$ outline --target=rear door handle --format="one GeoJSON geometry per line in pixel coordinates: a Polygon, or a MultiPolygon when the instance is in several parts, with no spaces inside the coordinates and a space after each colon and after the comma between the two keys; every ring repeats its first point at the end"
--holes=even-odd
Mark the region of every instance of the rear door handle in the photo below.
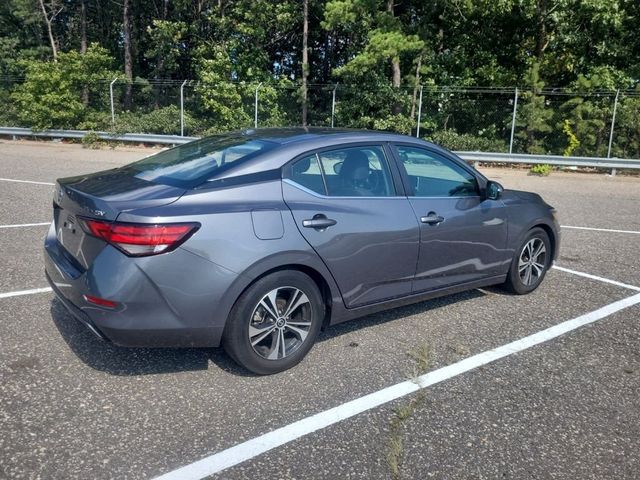
{"type": "Polygon", "coordinates": [[[423,223],[432,225],[436,225],[444,221],[444,217],[438,215],[434,212],[430,212],[425,216],[421,217],[420,220],[423,223]]]}
{"type": "Polygon", "coordinates": [[[329,227],[336,225],[337,221],[336,220],[327,218],[324,214],[317,214],[311,219],[305,219],[302,223],[303,227],[309,228],[313,228],[317,230],[323,230],[329,227]]]}

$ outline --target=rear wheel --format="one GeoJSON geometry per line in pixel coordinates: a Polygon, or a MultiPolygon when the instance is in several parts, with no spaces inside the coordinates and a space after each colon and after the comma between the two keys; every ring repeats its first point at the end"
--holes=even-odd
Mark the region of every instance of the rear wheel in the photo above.
{"type": "Polygon", "coordinates": [[[259,280],[245,291],[238,300],[230,315],[223,342],[224,348],[235,361],[252,372],[259,374],[271,374],[283,371],[292,367],[301,361],[314,344],[320,329],[324,315],[324,306],[320,292],[314,281],[304,273],[297,271],[278,271],[259,280]]]}
{"type": "Polygon", "coordinates": [[[505,283],[505,287],[512,292],[518,294],[526,294],[531,292],[539,286],[551,264],[551,244],[547,233],[542,228],[533,228],[528,233],[514,257],[505,283]]]}

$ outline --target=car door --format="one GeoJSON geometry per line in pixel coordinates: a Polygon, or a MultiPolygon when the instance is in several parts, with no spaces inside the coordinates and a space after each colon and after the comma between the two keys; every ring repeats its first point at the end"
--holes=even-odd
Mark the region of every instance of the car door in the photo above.
{"type": "Polygon", "coordinates": [[[418,262],[412,290],[416,292],[436,289],[478,280],[505,272],[512,257],[507,250],[507,225],[506,210],[501,200],[488,200],[481,195],[478,177],[465,164],[436,151],[422,146],[396,144],[393,148],[403,179],[410,203],[420,224],[420,245],[418,262]]]}
{"type": "Polygon", "coordinates": [[[300,232],[326,264],[338,285],[347,308],[355,307],[410,294],[418,255],[419,229],[413,210],[407,198],[396,193],[396,188],[401,185],[398,172],[392,177],[387,153],[382,144],[341,146],[308,154],[289,164],[283,172],[283,196],[292,213],[300,232]]]}

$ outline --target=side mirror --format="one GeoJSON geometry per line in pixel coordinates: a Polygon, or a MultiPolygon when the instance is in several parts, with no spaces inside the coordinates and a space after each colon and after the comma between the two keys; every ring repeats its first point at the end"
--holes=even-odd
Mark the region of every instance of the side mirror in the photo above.
{"type": "Polygon", "coordinates": [[[333,170],[335,174],[340,174],[341,169],[343,165],[343,163],[341,160],[340,162],[334,163],[333,166],[333,170]]]}
{"type": "Polygon", "coordinates": [[[492,200],[496,200],[500,198],[504,189],[500,183],[493,181],[488,181],[486,187],[486,198],[492,200]]]}

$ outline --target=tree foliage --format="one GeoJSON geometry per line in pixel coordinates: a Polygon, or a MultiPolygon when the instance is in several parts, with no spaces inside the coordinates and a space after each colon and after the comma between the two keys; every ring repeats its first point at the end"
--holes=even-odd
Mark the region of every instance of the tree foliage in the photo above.
{"type": "Polygon", "coordinates": [[[177,132],[179,119],[171,118],[179,104],[179,86],[187,79],[188,134],[253,126],[255,90],[259,89],[259,122],[260,126],[301,124],[302,104],[308,108],[308,124],[330,124],[333,85],[340,83],[335,114],[335,125],[415,133],[420,86],[424,87],[421,129],[422,134],[467,147],[508,144],[513,88],[521,89],[516,122],[516,151],[561,153],[568,149],[575,155],[606,155],[615,91],[621,89],[612,155],[640,156],[640,132],[636,123],[640,106],[640,37],[637,33],[640,2],[628,0],[335,0],[131,0],[5,0],[0,3],[0,123],[37,127],[112,128],[107,84],[117,76],[116,129],[131,128],[159,130],[177,132]],[[307,75],[303,83],[303,3],[308,4],[307,75]],[[501,91],[477,93],[471,87],[502,87],[501,91]]]}

